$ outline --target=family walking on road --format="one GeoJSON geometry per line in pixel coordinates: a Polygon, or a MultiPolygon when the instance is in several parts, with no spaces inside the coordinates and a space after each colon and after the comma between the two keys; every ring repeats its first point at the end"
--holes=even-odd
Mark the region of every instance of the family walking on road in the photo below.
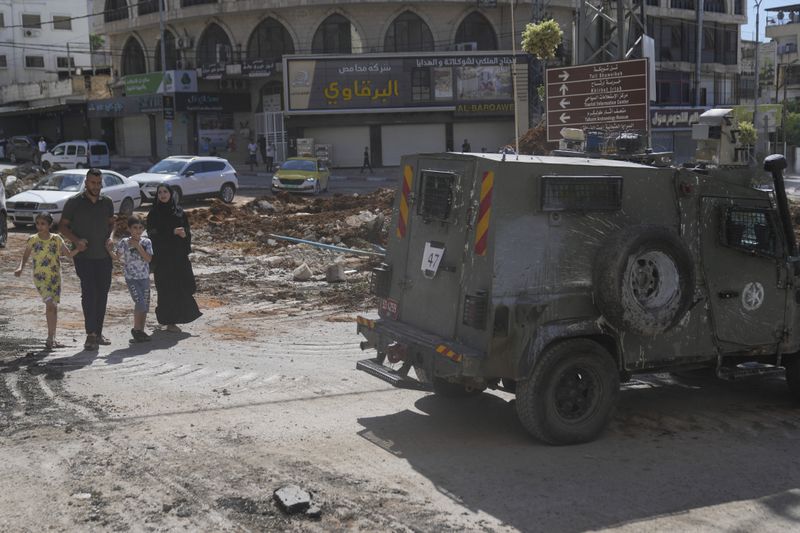
{"type": "Polygon", "coordinates": [[[188,219],[166,185],[159,185],[156,200],[148,215],[146,237],[144,223],[137,217],[128,218],[129,236],[114,244],[115,217],[112,200],[101,193],[102,171],[91,168],[86,174],[84,191],[66,202],[59,225],[60,235],[49,233],[53,220],[49,213],[40,213],[36,218],[37,233],[29,238],[21,262],[14,275],[20,276],[27,261],[32,257],[34,284],[46,306],[48,333],[46,344],[47,350],[64,346],[56,341],[57,306],[61,296],[61,270],[60,257],[72,257],[81,288],[81,299],[86,335],[84,350],[95,351],[101,345],[112,344],[103,334],[103,329],[113,269],[112,256],[122,261],[125,280],[134,303],[134,316],[131,342],[143,342],[151,339],[144,330],[150,299],[149,270],[153,267],[158,300],[156,308],[157,321],[168,331],[181,331],[177,325],[191,322],[202,315],[193,296],[196,286],[189,257],[191,249],[191,235],[188,219]],[[68,248],[61,235],[72,243],[72,250],[68,248]]]}

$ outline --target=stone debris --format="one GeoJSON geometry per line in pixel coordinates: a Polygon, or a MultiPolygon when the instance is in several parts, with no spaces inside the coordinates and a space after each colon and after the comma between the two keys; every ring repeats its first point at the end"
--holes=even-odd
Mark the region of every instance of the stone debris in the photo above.
{"type": "Polygon", "coordinates": [[[325,280],[329,283],[333,283],[342,282],[346,281],[345,269],[343,264],[339,262],[328,265],[326,268],[325,280]]]}
{"type": "Polygon", "coordinates": [[[313,275],[313,273],[309,266],[305,263],[303,263],[292,272],[292,276],[294,281],[307,281],[311,279],[313,275]]]}
{"type": "Polygon", "coordinates": [[[274,491],[273,495],[276,502],[283,511],[289,514],[295,514],[305,512],[311,507],[312,497],[310,493],[296,485],[286,485],[274,491]]]}

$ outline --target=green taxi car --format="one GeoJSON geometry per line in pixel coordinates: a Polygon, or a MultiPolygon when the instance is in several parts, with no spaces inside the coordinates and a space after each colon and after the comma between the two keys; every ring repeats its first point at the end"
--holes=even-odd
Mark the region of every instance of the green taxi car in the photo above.
{"type": "Polygon", "coordinates": [[[283,162],[272,178],[272,188],[273,192],[282,190],[286,191],[305,192],[316,194],[327,190],[330,177],[330,172],[325,162],[319,158],[309,157],[292,157],[283,162]]]}

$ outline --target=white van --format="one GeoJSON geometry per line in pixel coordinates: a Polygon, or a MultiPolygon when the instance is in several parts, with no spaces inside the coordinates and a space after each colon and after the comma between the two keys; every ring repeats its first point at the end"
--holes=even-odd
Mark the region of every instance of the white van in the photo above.
{"type": "Polygon", "coordinates": [[[104,142],[95,140],[88,140],[84,141],[71,141],[58,144],[42,156],[41,166],[47,171],[54,165],[58,165],[63,168],[86,168],[97,167],[106,168],[110,166],[108,145],[104,142]]]}

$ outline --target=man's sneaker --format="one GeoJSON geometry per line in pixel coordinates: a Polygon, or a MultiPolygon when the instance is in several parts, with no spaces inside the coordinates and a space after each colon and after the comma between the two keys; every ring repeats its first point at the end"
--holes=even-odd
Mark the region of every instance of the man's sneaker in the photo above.
{"type": "Polygon", "coordinates": [[[96,335],[92,334],[88,334],[86,338],[84,345],[84,349],[88,351],[94,351],[98,350],[98,344],[97,340],[96,335]]]}
{"type": "Polygon", "coordinates": [[[104,335],[100,334],[96,336],[97,344],[100,345],[110,345],[111,341],[103,336],[104,335]]]}

